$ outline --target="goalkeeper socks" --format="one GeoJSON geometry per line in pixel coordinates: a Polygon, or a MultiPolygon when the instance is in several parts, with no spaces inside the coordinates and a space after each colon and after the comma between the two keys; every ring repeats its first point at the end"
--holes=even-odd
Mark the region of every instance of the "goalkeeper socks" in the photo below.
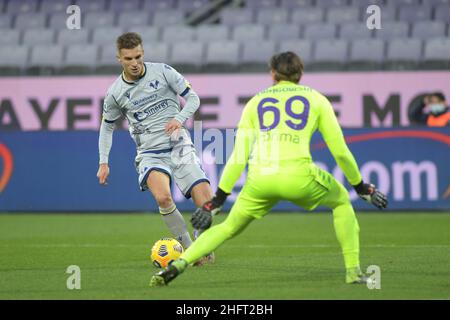
{"type": "Polygon", "coordinates": [[[359,268],[360,265],[359,260],[359,227],[352,205],[349,203],[336,207],[333,211],[334,224],[336,235],[342,250],[346,269],[355,268],[359,268]]]}
{"type": "Polygon", "coordinates": [[[183,217],[176,207],[177,206],[173,203],[170,207],[166,208],[158,208],[165,223],[172,233],[175,239],[177,239],[182,245],[185,250],[192,244],[192,241],[187,228],[185,221],[183,217]]]}
{"type": "Polygon", "coordinates": [[[181,273],[187,268],[188,264],[184,259],[178,259],[171,263],[171,265],[172,265],[181,273]]]}

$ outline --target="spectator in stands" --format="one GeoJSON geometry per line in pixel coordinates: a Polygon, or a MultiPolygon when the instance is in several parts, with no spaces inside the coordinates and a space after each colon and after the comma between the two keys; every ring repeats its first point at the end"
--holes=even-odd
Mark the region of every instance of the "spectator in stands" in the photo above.
{"type": "Polygon", "coordinates": [[[441,127],[450,125],[450,113],[449,106],[447,105],[445,96],[440,92],[435,92],[429,94],[425,96],[422,102],[412,107],[409,112],[409,118],[413,123],[426,125],[430,127],[441,127]]]}

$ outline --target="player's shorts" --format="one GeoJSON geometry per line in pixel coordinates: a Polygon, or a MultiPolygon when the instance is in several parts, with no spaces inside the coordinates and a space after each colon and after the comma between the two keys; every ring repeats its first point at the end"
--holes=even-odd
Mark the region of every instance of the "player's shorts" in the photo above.
{"type": "Polygon", "coordinates": [[[321,205],[326,206],[332,209],[342,204],[346,204],[350,203],[348,192],[331,174],[321,169],[312,163],[298,165],[283,165],[279,172],[275,174],[249,174],[246,182],[243,188],[231,210],[230,214],[240,214],[258,219],[261,218],[270,211],[272,207],[282,200],[290,201],[303,208],[310,211],[321,205]]]}
{"type": "Polygon", "coordinates": [[[196,154],[196,150],[192,144],[186,144],[184,145],[155,152],[143,153],[136,157],[136,168],[139,175],[139,184],[141,191],[148,190],[147,181],[150,172],[154,170],[165,173],[169,176],[171,182],[174,180],[180,190],[186,198],[190,198],[192,188],[202,182],[209,182],[207,177],[201,166],[200,161],[196,154]]]}

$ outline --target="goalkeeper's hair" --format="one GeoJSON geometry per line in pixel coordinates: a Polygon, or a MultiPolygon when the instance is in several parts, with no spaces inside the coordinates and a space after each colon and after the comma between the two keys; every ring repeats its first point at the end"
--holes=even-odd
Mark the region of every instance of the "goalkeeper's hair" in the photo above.
{"type": "Polygon", "coordinates": [[[289,51],[273,55],[269,62],[269,66],[274,73],[276,81],[289,81],[298,84],[303,74],[304,66],[302,61],[300,57],[293,52],[289,51]]]}
{"type": "Polygon", "coordinates": [[[142,45],[142,40],[141,36],[137,33],[133,32],[127,32],[118,37],[116,41],[117,50],[119,51],[122,49],[132,49],[138,46],[138,45],[142,45]]]}

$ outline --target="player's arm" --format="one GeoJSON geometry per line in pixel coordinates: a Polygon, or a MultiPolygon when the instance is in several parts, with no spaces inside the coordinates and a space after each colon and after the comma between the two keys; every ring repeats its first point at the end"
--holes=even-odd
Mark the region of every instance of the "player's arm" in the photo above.
{"type": "Polygon", "coordinates": [[[110,170],[108,164],[109,155],[112,145],[113,133],[115,125],[114,123],[121,115],[121,113],[114,98],[111,94],[107,94],[105,98],[103,109],[103,114],[101,123],[100,127],[98,147],[99,147],[99,168],[97,174],[98,179],[100,184],[106,185],[110,170]]]}
{"type": "Polygon", "coordinates": [[[387,207],[387,200],[386,196],[377,190],[374,185],[366,183],[362,179],[359,168],[353,155],[346,144],[342,131],[331,105],[327,98],[318,93],[320,106],[319,125],[319,129],[329,149],[336,161],[339,167],[343,172],[348,181],[354,188],[358,194],[362,199],[371,203],[380,209],[387,207]]]}
{"type": "Polygon", "coordinates": [[[173,90],[179,95],[184,98],[186,102],[180,113],[175,116],[166,126],[166,131],[169,135],[175,130],[180,128],[182,124],[196,112],[200,105],[200,100],[198,96],[192,88],[189,82],[179,73],[173,68],[165,64],[163,68],[164,75],[168,83],[173,90]]]}
{"type": "Polygon", "coordinates": [[[226,164],[219,183],[218,188],[213,198],[205,203],[202,207],[197,209],[192,216],[191,221],[194,228],[201,229],[205,229],[209,228],[212,222],[212,216],[219,213],[228,196],[247,165],[249,157],[251,153],[256,133],[258,129],[254,126],[254,121],[252,121],[253,99],[247,103],[240,120],[236,134],[234,149],[226,164]]]}

